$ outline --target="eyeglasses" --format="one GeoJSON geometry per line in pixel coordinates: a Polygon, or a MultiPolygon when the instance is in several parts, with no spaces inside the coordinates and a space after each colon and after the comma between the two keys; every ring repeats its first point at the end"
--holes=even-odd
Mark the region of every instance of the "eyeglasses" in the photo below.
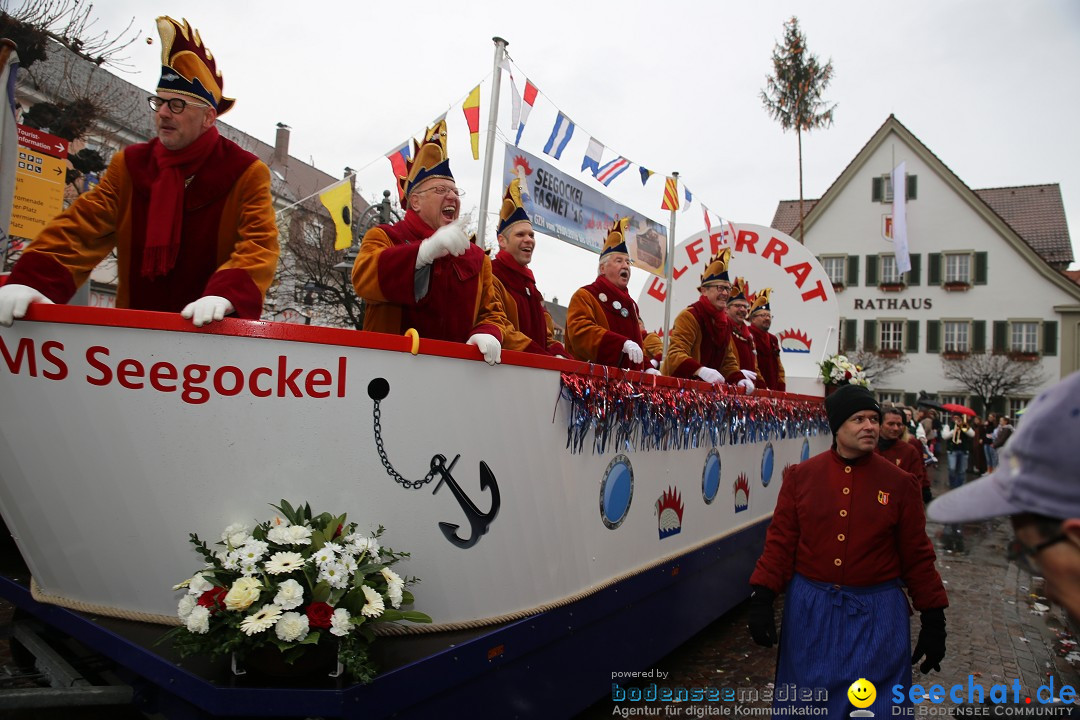
{"type": "Polygon", "coordinates": [[[1069,539],[1064,533],[1058,533],[1049,539],[1032,546],[1028,546],[1015,537],[1010,544],[1008,550],[1008,558],[1030,574],[1037,575],[1041,572],[1037,562],[1036,557],[1043,549],[1069,539]]]}
{"type": "Polygon", "coordinates": [[[457,188],[443,185],[437,186],[418,191],[416,194],[421,194],[429,192],[433,192],[440,197],[449,194],[459,197],[465,195],[465,191],[457,188]]]}
{"type": "Polygon", "coordinates": [[[728,285],[727,286],[721,285],[714,285],[710,287],[712,287],[721,293],[730,294],[731,290],[732,290],[732,286],[728,285]]]}
{"type": "Polygon", "coordinates": [[[168,99],[157,96],[149,96],[147,99],[150,106],[155,113],[163,106],[167,104],[172,114],[182,114],[188,105],[199,108],[209,108],[210,106],[204,103],[196,102],[189,102],[180,98],[172,98],[168,99]]]}

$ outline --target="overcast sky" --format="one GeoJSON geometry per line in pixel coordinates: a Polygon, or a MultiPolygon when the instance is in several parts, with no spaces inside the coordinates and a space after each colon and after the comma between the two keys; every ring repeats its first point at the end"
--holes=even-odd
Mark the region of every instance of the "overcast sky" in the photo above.
{"type": "MultiPolygon", "coordinates": [[[[1080,229],[1080,94],[1075,76],[1080,64],[1080,2],[1069,0],[911,0],[889,3],[861,1],[662,2],[637,0],[577,2],[282,2],[111,0],[94,4],[95,31],[120,31],[130,22],[142,36],[123,53],[138,72],[118,73],[148,91],[156,85],[161,50],[153,19],[162,14],[188,18],[218,59],[227,94],[238,101],[223,120],[271,144],[279,121],[292,127],[290,153],[338,176],[346,166],[358,169],[358,187],[369,201],[394,185],[385,154],[448,110],[451,161],[466,211],[479,205],[482,164],[472,159],[460,103],[482,81],[481,123],[487,128],[495,34],[507,39],[519,88],[528,77],[541,91],[522,138],[521,148],[539,156],[559,109],[578,125],[558,167],[577,176],[589,135],[636,164],[606,190],[614,199],[667,225],[669,213],[660,210],[662,175],[677,169],[695,197],[689,212],[678,212],[676,241],[705,228],[700,201],[715,214],[740,222],[769,225],[778,201],[798,198],[797,140],[768,116],[759,99],[785,19],[797,15],[812,53],[833,63],[835,76],[824,97],[837,105],[834,126],[803,136],[805,197],[820,197],[891,112],[972,189],[1060,182],[1076,256],[1080,229]],[[642,188],[638,164],[659,173],[642,188]]],[[[533,264],[541,290],[565,303],[574,289],[595,278],[595,256],[542,237],[533,264]]],[[[499,181],[505,137],[510,136],[510,88],[504,73],[493,186],[499,181]]],[[[489,208],[496,212],[498,188],[493,188],[489,208]]]]}

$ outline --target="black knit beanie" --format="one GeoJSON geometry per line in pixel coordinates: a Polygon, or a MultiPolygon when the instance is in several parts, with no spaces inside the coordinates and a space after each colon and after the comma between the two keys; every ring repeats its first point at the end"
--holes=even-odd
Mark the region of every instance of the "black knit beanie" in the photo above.
{"type": "Polygon", "coordinates": [[[825,398],[825,407],[831,430],[834,436],[842,424],[854,414],[863,410],[874,410],[881,417],[881,408],[871,391],[862,385],[845,385],[840,387],[831,395],[825,398]]]}

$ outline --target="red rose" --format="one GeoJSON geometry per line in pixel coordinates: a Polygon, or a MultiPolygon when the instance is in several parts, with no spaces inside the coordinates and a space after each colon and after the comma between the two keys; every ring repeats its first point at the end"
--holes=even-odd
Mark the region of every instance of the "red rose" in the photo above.
{"type": "Polygon", "coordinates": [[[852,373],[849,371],[845,371],[845,379],[849,379],[852,377],[852,373]]]}
{"type": "Polygon", "coordinates": [[[336,529],[334,534],[333,537],[336,538],[340,535],[343,529],[343,525],[339,524],[336,529]]]}
{"type": "Polygon", "coordinates": [[[309,626],[316,628],[329,628],[331,625],[331,618],[335,609],[326,603],[316,602],[308,605],[306,609],[306,614],[309,620],[309,626]]]}
{"type": "Polygon", "coordinates": [[[227,588],[215,586],[201,594],[197,601],[198,605],[209,609],[211,613],[216,612],[224,606],[224,599],[228,592],[227,588]]]}

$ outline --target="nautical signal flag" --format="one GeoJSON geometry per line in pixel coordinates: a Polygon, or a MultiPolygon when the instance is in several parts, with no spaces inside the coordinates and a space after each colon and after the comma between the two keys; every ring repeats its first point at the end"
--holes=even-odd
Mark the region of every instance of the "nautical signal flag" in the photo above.
{"type": "Polygon", "coordinates": [[[581,166],[581,172],[589,168],[595,176],[599,171],[599,161],[602,156],[604,150],[604,146],[594,138],[590,137],[590,141],[581,166]]]}
{"type": "Polygon", "coordinates": [[[711,231],[711,223],[710,214],[708,209],[702,202],[702,208],[704,216],[704,220],[707,228],[707,231],[711,231]]]}
{"type": "Polygon", "coordinates": [[[607,163],[596,172],[596,179],[601,182],[604,186],[609,186],[611,182],[630,166],[630,161],[621,156],[607,163]]]}
{"type": "Polygon", "coordinates": [[[408,173],[407,167],[407,163],[411,158],[410,141],[407,141],[390,152],[386,157],[391,162],[393,169],[395,178],[406,177],[408,173]]]}
{"type": "Polygon", "coordinates": [[[519,117],[515,142],[515,147],[519,144],[524,127],[534,105],[539,90],[526,77],[526,85],[521,107],[519,117]]]}
{"type": "Polygon", "coordinates": [[[679,202],[677,186],[677,178],[673,177],[667,177],[665,184],[662,204],[661,207],[662,210],[677,210],[679,206],[679,202]]]}
{"type": "Polygon", "coordinates": [[[468,95],[463,105],[463,111],[469,128],[472,153],[474,160],[479,160],[479,117],[480,95],[480,85],[477,85],[468,95]]]}
{"type": "Polygon", "coordinates": [[[353,192],[352,175],[319,192],[319,197],[322,204],[326,207],[334,221],[336,230],[335,250],[341,250],[349,248],[352,244],[352,198],[353,192]]]}
{"type": "Polygon", "coordinates": [[[572,136],[575,128],[575,124],[566,115],[560,111],[554,125],[550,136],[543,149],[544,153],[554,156],[556,159],[560,159],[562,153],[572,136]]]}
{"type": "Polygon", "coordinates": [[[645,186],[650,177],[656,173],[642,166],[639,169],[640,172],[642,185],[645,186]]]}
{"type": "Polygon", "coordinates": [[[684,183],[684,196],[686,204],[683,210],[684,212],[689,209],[692,202],[692,193],[684,183]]]}

